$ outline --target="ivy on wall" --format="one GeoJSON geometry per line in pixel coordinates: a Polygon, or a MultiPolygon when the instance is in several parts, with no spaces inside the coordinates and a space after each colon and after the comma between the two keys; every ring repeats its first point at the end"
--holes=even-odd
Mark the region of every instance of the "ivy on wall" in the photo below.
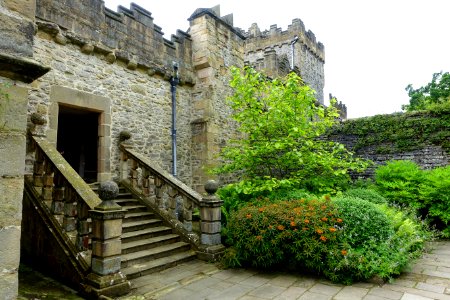
{"type": "Polygon", "coordinates": [[[431,144],[440,146],[450,155],[450,102],[447,103],[430,107],[428,110],[403,113],[398,113],[387,115],[377,115],[372,117],[368,117],[345,121],[337,125],[328,133],[328,137],[332,139],[335,137],[343,135],[355,137],[354,144],[351,150],[357,152],[361,149],[371,146],[376,146],[376,153],[385,154],[417,150],[431,144]]]}

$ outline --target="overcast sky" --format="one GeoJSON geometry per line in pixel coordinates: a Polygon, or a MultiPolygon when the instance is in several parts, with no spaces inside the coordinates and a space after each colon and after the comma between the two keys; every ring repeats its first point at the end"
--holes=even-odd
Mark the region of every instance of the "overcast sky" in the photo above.
{"type": "MultiPolygon", "coordinates": [[[[134,2],[151,12],[155,23],[160,26],[168,39],[179,29],[186,31],[189,26],[187,19],[198,7],[210,7],[220,4],[222,16],[233,12],[234,18],[234,26],[247,30],[252,23],[258,23],[261,30],[269,29],[270,25],[276,24],[285,31],[293,18],[299,18],[304,22],[306,29],[314,32],[317,40],[325,44],[325,83],[324,94],[327,101],[329,92],[347,105],[349,118],[353,118],[401,111],[401,105],[409,103],[405,87],[411,83],[416,88],[424,85],[430,81],[434,72],[450,72],[450,0],[306,0],[281,0],[273,1],[251,0],[189,0],[153,1],[135,0],[134,2]]],[[[119,4],[128,8],[130,1],[120,0],[105,0],[105,5],[115,11],[119,4]]]]}

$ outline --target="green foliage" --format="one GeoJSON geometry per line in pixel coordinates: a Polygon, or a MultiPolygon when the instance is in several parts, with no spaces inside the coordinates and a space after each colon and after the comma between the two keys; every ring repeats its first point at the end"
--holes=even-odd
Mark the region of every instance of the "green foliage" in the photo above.
{"type": "Polygon", "coordinates": [[[364,188],[353,188],[344,192],[343,195],[345,197],[353,197],[358,198],[377,204],[382,204],[387,203],[387,200],[376,191],[372,189],[364,188]]]}
{"type": "Polygon", "coordinates": [[[391,202],[395,202],[407,205],[418,210],[423,218],[427,218],[437,229],[441,230],[444,237],[450,237],[450,166],[437,168],[430,170],[420,170],[418,166],[414,163],[409,161],[393,161],[377,169],[375,178],[380,192],[391,202]]]}
{"type": "Polygon", "coordinates": [[[278,265],[293,266],[300,268],[305,267],[311,270],[319,271],[323,269],[323,262],[330,249],[339,248],[337,237],[339,233],[338,227],[343,221],[337,217],[335,208],[329,200],[312,200],[308,201],[302,200],[283,201],[275,203],[268,202],[257,205],[250,204],[233,213],[228,226],[229,243],[233,245],[234,259],[227,257],[227,261],[235,262],[231,265],[239,264],[265,268],[278,265]]]}
{"type": "Polygon", "coordinates": [[[273,202],[281,200],[302,199],[309,199],[317,198],[317,196],[302,189],[289,188],[285,189],[279,189],[269,192],[267,191],[259,193],[250,194],[246,194],[242,192],[238,192],[237,185],[235,184],[230,184],[223,187],[216,192],[220,199],[224,201],[224,203],[221,208],[222,210],[222,224],[226,225],[232,211],[234,211],[238,209],[244,205],[250,202],[267,201],[273,202]]]}
{"type": "Polygon", "coordinates": [[[333,192],[341,189],[349,180],[348,170],[360,171],[367,165],[362,160],[354,158],[350,152],[341,144],[318,138],[335,123],[338,116],[336,108],[332,105],[328,108],[316,104],[313,90],[302,82],[294,72],[282,79],[270,80],[251,68],[241,70],[233,67],[230,85],[234,90],[234,95],[228,99],[233,111],[232,118],[238,122],[242,138],[228,143],[221,153],[224,163],[220,168],[216,169],[216,173],[228,173],[239,172],[243,179],[234,187],[238,193],[257,194],[282,188],[297,187],[320,193],[333,192]]]}
{"type": "Polygon", "coordinates": [[[450,238],[450,166],[436,168],[432,170],[424,171],[425,179],[420,185],[419,196],[420,201],[422,202],[426,209],[428,219],[439,229],[442,231],[442,235],[447,238],[450,238]]]}
{"type": "Polygon", "coordinates": [[[347,197],[342,197],[334,200],[334,203],[337,207],[339,214],[344,221],[344,227],[342,239],[349,243],[350,246],[357,247],[371,240],[375,243],[379,243],[390,237],[393,233],[393,229],[390,225],[390,221],[380,208],[375,204],[359,198],[347,197]]]}
{"type": "Polygon", "coordinates": [[[432,81],[425,86],[415,89],[410,83],[405,90],[407,91],[410,98],[408,105],[403,105],[402,109],[407,111],[422,110],[426,109],[430,107],[430,105],[448,102],[450,102],[450,72],[440,72],[438,73],[434,73],[432,77],[432,81]]]}
{"type": "Polygon", "coordinates": [[[389,161],[387,164],[376,169],[375,175],[375,179],[379,192],[383,195],[391,202],[395,202],[399,204],[404,204],[418,209],[423,207],[423,204],[419,202],[417,196],[419,193],[420,185],[424,179],[423,173],[417,165],[411,161],[389,161]]]}
{"type": "Polygon", "coordinates": [[[352,150],[358,153],[363,153],[365,147],[374,146],[377,153],[382,154],[416,150],[422,148],[426,145],[432,144],[442,146],[450,155],[450,101],[442,104],[437,104],[429,106],[428,110],[424,111],[391,114],[389,115],[379,115],[351,120],[335,125],[327,134],[331,139],[336,135],[342,134],[354,136],[356,140],[352,150]]]}
{"type": "Polygon", "coordinates": [[[328,268],[325,274],[334,281],[349,283],[354,281],[371,279],[375,275],[386,280],[398,274],[415,258],[421,255],[426,240],[430,239],[431,235],[425,226],[415,218],[402,211],[384,204],[378,205],[360,199],[343,198],[334,200],[339,212],[343,219],[344,226],[340,242],[344,245],[348,245],[347,255],[343,257],[338,255],[329,256],[327,262],[328,268]]]}
{"type": "Polygon", "coordinates": [[[343,198],[332,201],[327,197],[320,200],[299,200],[281,201],[274,203],[267,200],[254,204],[248,204],[233,212],[228,227],[228,242],[233,246],[227,249],[223,262],[228,267],[249,266],[261,268],[288,267],[300,270],[307,270],[323,275],[336,282],[350,283],[359,280],[366,280],[376,275],[384,279],[388,279],[397,274],[414,258],[422,253],[423,244],[430,236],[422,224],[405,213],[386,205],[377,205],[357,198],[343,198]]]}

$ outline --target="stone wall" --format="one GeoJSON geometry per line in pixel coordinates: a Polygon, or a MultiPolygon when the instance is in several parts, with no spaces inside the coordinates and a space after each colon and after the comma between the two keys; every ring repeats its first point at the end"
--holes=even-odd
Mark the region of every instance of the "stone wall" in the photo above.
{"type": "Polygon", "coordinates": [[[258,70],[264,70],[270,77],[284,76],[291,70],[292,54],[291,44],[297,35],[298,39],[294,44],[294,70],[296,70],[305,82],[315,90],[317,99],[320,103],[324,103],[323,89],[325,84],[324,77],[324,71],[325,55],[324,46],[321,42],[317,42],[314,34],[311,30],[306,31],[303,22],[299,19],[294,19],[287,30],[283,31],[275,25],[272,25],[269,30],[261,31],[256,23],[251,26],[246,34],[247,39],[245,41],[245,59],[246,63],[253,66],[258,70]]]}
{"type": "MultiPolygon", "coordinates": [[[[128,130],[132,135],[132,140],[137,150],[152,159],[155,163],[169,172],[171,171],[171,100],[170,85],[167,77],[156,73],[151,73],[143,67],[130,68],[127,62],[122,60],[108,61],[107,55],[95,51],[86,52],[78,45],[71,43],[60,44],[54,41],[54,37],[44,30],[39,30],[35,40],[35,59],[40,62],[51,67],[51,71],[41,78],[33,83],[29,98],[29,113],[38,112],[47,116],[49,121],[42,131],[52,141],[56,141],[56,132],[51,130],[51,120],[57,116],[51,116],[50,108],[58,99],[52,99],[52,90],[58,87],[83,92],[77,94],[80,98],[79,108],[85,108],[82,100],[90,95],[101,96],[110,100],[111,104],[111,111],[107,121],[111,123],[105,127],[108,138],[106,147],[111,149],[111,158],[106,158],[113,177],[118,177],[118,142],[119,133],[123,130],[128,130]]],[[[178,159],[179,179],[190,186],[191,180],[190,151],[191,134],[190,129],[191,87],[187,84],[177,87],[178,159]]]]}
{"type": "MultiPolygon", "coordinates": [[[[193,53],[193,65],[197,78],[193,93],[192,112],[192,132],[193,136],[192,145],[193,188],[200,192],[204,192],[203,187],[204,183],[213,176],[207,172],[212,167],[217,165],[219,151],[230,138],[236,137],[236,125],[230,117],[231,110],[226,103],[226,99],[232,91],[228,84],[230,77],[229,67],[234,66],[243,67],[244,48],[243,50],[244,36],[232,26],[232,15],[221,17],[219,6],[211,9],[198,9],[190,18],[190,33],[192,37],[193,53]]],[[[227,178],[221,178],[221,183],[227,182],[227,178]]]]}
{"type": "Polygon", "coordinates": [[[278,66],[278,57],[286,57],[290,52],[290,45],[286,46],[294,33],[300,37],[295,49],[296,68],[304,69],[303,78],[318,91],[318,97],[322,102],[324,49],[322,43],[316,43],[314,33],[305,30],[302,22],[296,18],[287,31],[283,32],[276,28],[259,36],[246,34],[234,27],[232,15],[220,16],[220,6],[195,11],[190,18],[189,34],[179,31],[169,41],[163,38],[161,27],[155,25],[150,12],[134,4],[129,9],[120,6],[117,13],[106,8],[102,0],[60,2],[37,0],[36,12],[38,29],[34,46],[35,59],[39,62],[51,66],[51,72],[34,83],[30,95],[29,114],[37,112],[45,116],[49,122],[38,130],[51,141],[56,142],[57,126],[57,110],[51,108],[68,101],[52,98],[52,90],[63,88],[73,92],[81,100],[69,103],[79,108],[94,110],[95,104],[83,108],[86,98],[103,97],[110,100],[111,111],[102,111],[99,135],[103,149],[100,163],[103,168],[99,180],[108,179],[106,169],[113,178],[117,177],[118,167],[117,141],[121,130],[130,130],[137,150],[150,158],[167,171],[171,172],[171,97],[169,80],[173,74],[173,62],[179,65],[180,84],[177,88],[177,174],[182,181],[202,192],[204,182],[211,177],[206,171],[216,164],[218,153],[230,138],[236,137],[235,124],[229,119],[230,111],[224,99],[232,92],[228,84],[230,66],[243,67],[247,51],[259,55],[262,49],[270,47],[275,58],[271,60],[278,66]]]}
{"type": "Polygon", "coordinates": [[[447,108],[441,111],[429,111],[400,114],[382,115],[344,121],[330,133],[329,138],[345,145],[347,149],[354,152],[356,156],[372,160],[375,164],[363,174],[354,174],[359,177],[372,177],[377,166],[384,164],[390,160],[410,160],[415,162],[423,169],[431,169],[437,167],[446,166],[450,164],[450,122],[450,112],[447,108]]]}

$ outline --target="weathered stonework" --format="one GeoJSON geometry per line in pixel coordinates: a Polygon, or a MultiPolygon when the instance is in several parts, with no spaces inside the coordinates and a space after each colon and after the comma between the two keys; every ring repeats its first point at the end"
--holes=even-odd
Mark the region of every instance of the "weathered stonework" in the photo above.
{"type": "Polygon", "coordinates": [[[20,259],[20,243],[21,231],[23,186],[24,180],[25,136],[27,97],[27,87],[14,86],[12,82],[0,80],[0,88],[2,93],[0,100],[0,193],[0,280],[0,289],[3,299],[15,299],[17,294],[18,282],[18,270],[20,259]]]}
{"type": "Polygon", "coordinates": [[[226,99],[232,91],[228,84],[230,78],[229,67],[233,66],[242,67],[244,50],[243,48],[244,38],[242,34],[234,29],[226,20],[220,17],[220,8],[216,7],[212,9],[198,9],[190,18],[190,32],[193,42],[193,66],[196,71],[197,83],[193,92],[192,115],[192,144],[193,188],[203,193],[203,184],[213,176],[207,173],[208,169],[217,165],[217,156],[220,150],[230,138],[236,137],[235,123],[230,118],[231,110],[226,103],[226,99]]]}
{"type": "Polygon", "coordinates": [[[306,83],[315,90],[317,99],[320,103],[324,103],[323,89],[325,84],[324,73],[325,53],[324,46],[321,42],[317,42],[314,34],[311,30],[306,31],[303,22],[299,19],[294,19],[286,31],[282,31],[277,25],[272,25],[269,30],[261,32],[257,24],[253,24],[245,34],[247,38],[245,41],[245,59],[246,63],[253,66],[258,70],[264,70],[269,76],[274,77],[283,76],[290,72],[292,61],[292,44],[296,37],[298,37],[294,44],[294,59],[293,64],[294,68],[306,83]]]}

